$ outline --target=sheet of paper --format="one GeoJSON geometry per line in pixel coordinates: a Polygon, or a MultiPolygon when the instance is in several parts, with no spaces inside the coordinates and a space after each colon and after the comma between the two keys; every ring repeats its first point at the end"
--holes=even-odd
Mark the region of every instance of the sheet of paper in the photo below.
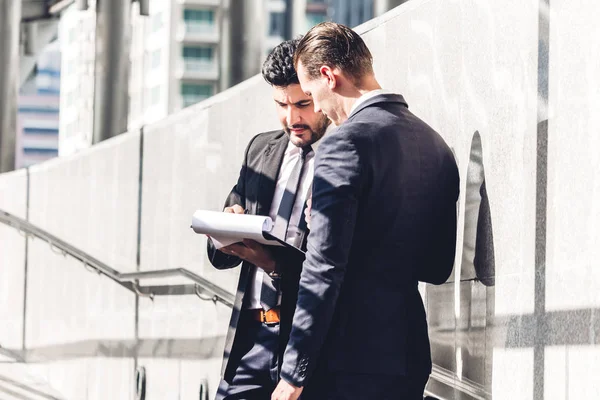
{"type": "Polygon", "coordinates": [[[194,214],[192,220],[192,228],[196,233],[209,235],[212,239],[217,249],[235,243],[240,242],[244,239],[251,239],[263,244],[281,246],[277,241],[267,239],[263,236],[263,232],[270,232],[273,226],[273,222],[270,217],[253,215],[228,213],[203,210],[197,210],[194,214]]]}

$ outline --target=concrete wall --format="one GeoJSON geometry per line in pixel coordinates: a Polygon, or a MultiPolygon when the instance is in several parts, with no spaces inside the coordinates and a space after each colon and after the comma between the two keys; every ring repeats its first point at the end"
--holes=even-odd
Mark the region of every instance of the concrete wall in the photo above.
{"type": "MultiPolygon", "coordinates": [[[[278,128],[274,109],[271,105],[270,88],[260,77],[255,77],[199,105],[184,110],[144,129],[143,174],[141,227],[141,270],[182,267],[190,269],[232,292],[236,289],[238,270],[217,271],[207,262],[205,239],[194,234],[189,227],[193,212],[200,208],[220,210],[236,179],[247,143],[253,135],[262,130],[278,128]]],[[[196,341],[182,347],[190,357],[208,351],[200,360],[170,360],[166,362],[145,359],[139,362],[146,366],[149,376],[161,376],[169,381],[162,382],[163,389],[149,390],[148,399],[165,399],[173,386],[181,386],[182,398],[197,398],[199,378],[207,378],[212,393],[217,390],[224,336],[231,311],[223,305],[200,301],[194,297],[156,298],[153,303],[142,301],[140,307],[140,337],[161,341],[165,338],[203,338],[218,344],[213,348],[201,350],[203,343],[196,341]]],[[[159,383],[153,382],[153,387],[161,387],[159,383]]]]}
{"type": "MultiPolygon", "coordinates": [[[[23,344],[23,330],[24,320],[23,315],[25,282],[24,284],[25,252],[25,238],[14,229],[0,223],[0,345],[4,347],[21,349],[23,344]]],[[[26,218],[27,210],[27,174],[25,170],[21,170],[0,175],[0,209],[22,218],[26,218]]]]}
{"type": "Polygon", "coordinates": [[[593,371],[600,371],[600,289],[600,271],[599,267],[600,251],[600,173],[599,136],[600,116],[597,112],[600,98],[600,28],[594,16],[600,14],[600,4],[577,0],[553,0],[549,11],[550,17],[549,68],[547,202],[547,231],[545,277],[545,309],[548,314],[561,316],[562,323],[550,327],[548,337],[559,337],[564,340],[549,340],[544,350],[545,379],[544,392],[547,398],[594,398],[600,396],[600,387],[593,371]]]}
{"type": "MultiPolygon", "coordinates": [[[[427,306],[435,368],[427,390],[440,398],[559,399],[600,397],[597,373],[600,368],[600,275],[598,267],[600,228],[600,138],[595,129],[600,122],[600,29],[595,20],[600,6],[584,0],[543,0],[488,2],[469,0],[413,0],[358,28],[373,52],[377,76],[385,88],[404,94],[410,108],[442,134],[454,150],[461,174],[457,252],[454,276],[444,285],[422,287],[427,306]]],[[[205,239],[189,230],[190,217],[196,208],[219,209],[237,176],[247,141],[257,132],[278,128],[269,87],[257,76],[202,103],[135,132],[128,133],[74,156],[46,163],[24,171],[0,175],[0,208],[24,217],[121,271],[148,270],[185,267],[233,292],[237,271],[215,271],[206,260],[205,239]],[[29,209],[24,205],[29,185],[29,209]]],[[[80,263],[52,252],[48,244],[27,240],[27,271],[25,275],[25,239],[7,227],[0,226],[1,304],[0,345],[20,351],[24,334],[30,370],[67,399],[94,398],[133,399],[134,368],[144,365],[147,375],[147,399],[197,399],[200,382],[207,380],[212,398],[216,389],[224,335],[230,312],[225,306],[187,296],[139,298],[114,282],[86,271],[80,263]]],[[[184,283],[181,279],[171,279],[168,284],[184,283]]]]}
{"type": "MultiPolygon", "coordinates": [[[[538,44],[538,5],[534,2],[511,1],[495,2],[465,1],[413,1],[367,24],[364,36],[374,56],[377,76],[382,77],[382,85],[403,93],[411,109],[441,133],[454,150],[462,177],[456,262],[453,279],[439,287],[428,287],[426,291],[434,362],[438,368],[429,387],[432,393],[451,398],[466,397],[452,387],[464,381],[471,392],[481,397],[533,398],[533,349],[507,333],[514,320],[534,312],[535,285],[536,191],[538,44]],[[494,285],[486,286],[472,279],[486,277],[475,276],[473,264],[475,236],[471,236],[477,229],[478,213],[468,213],[477,203],[481,182],[469,182],[473,175],[472,166],[485,178],[491,212],[493,237],[492,249],[495,259],[494,285]],[[475,149],[476,133],[482,143],[475,149]],[[517,378],[522,385],[510,385],[517,378]]],[[[532,334],[524,329],[523,336],[532,334]]]]}

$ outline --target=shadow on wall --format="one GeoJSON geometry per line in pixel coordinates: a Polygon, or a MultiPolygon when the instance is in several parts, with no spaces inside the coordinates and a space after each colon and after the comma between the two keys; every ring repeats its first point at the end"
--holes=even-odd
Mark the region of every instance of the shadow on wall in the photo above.
{"type": "Polygon", "coordinates": [[[495,289],[495,266],[492,219],[486,184],[482,143],[480,133],[476,130],[472,139],[466,179],[463,249],[460,270],[460,312],[456,321],[456,375],[480,385],[484,392],[492,394],[492,378],[493,350],[492,346],[486,346],[490,328],[493,324],[495,289]]]}
{"type": "Polygon", "coordinates": [[[492,219],[486,184],[483,160],[481,137],[477,130],[473,136],[467,173],[467,179],[465,209],[465,219],[461,273],[460,277],[461,281],[476,279],[487,287],[494,286],[495,282],[495,263],[493,239],[492,219]]]}
{"type": "Polygon", "coordinates": [[[431,394],[457,399],[464,398],[464,392],[455,388],[456,378],[465,383],[465,390],[486,398],[491,398],[492,384],[493,347],[487,345],[494,316],[495,257],[493,239],[492,216],[487,192],[481,135],[477,130],[472,137],[466,180],[462,253],[462,258],[449,281],[441,286],[427,285],[427,306],[435,378],[436,370],[445,377],[443,384],[434,379],[430,380],[428,389],[431,394]],[[455,290],[460,291],[455,297],[455,290]]]}

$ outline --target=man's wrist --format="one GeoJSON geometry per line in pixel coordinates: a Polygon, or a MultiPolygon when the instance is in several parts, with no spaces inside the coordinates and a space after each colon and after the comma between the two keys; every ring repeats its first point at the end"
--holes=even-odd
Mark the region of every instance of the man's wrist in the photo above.
{"type": "Polygon", "coordinates": [[[299,386],[292,381],[287,379],[282,376],[280,379],[289,385],[296,389],[302,388],[304,386],[299,386]]]}
{"type": "Polygon", "coordinates": [[[291,385],[295,387],[303,387],[303,381],[298,380],[293,378],[293,375],[286,372],[282,370],[280,374],[280,379],[291,385]]]}

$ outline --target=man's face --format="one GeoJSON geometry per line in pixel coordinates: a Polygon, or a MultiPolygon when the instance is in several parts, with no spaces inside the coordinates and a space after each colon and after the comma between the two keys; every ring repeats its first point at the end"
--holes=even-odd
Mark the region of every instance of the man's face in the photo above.
{"type": "Polygon", "coordinates": [[[338,126],[344,121],[340,120],[337,103],[334,92],[327,86],[327,78],[323,77],[319,78],[311,78],[300,61],[297,68],[297,73],[302,90],[306,96],[312,99],[314,106],[314,111],[319,112],[325,115],[338,126]]]}
{"type": "Polygon", "coordinates": [[[329,120],[322,113],[314,111],[312,99],[304,93],[299,84],[292,84],[285,87],[274,87],[274,91],[273,95],[276,105],[278,117],[285,131],[289,136],[292,143],[296,146],[301,147],[312,144],[319,140],[324,134],[326,129],[329,124],[329,120]]]}

